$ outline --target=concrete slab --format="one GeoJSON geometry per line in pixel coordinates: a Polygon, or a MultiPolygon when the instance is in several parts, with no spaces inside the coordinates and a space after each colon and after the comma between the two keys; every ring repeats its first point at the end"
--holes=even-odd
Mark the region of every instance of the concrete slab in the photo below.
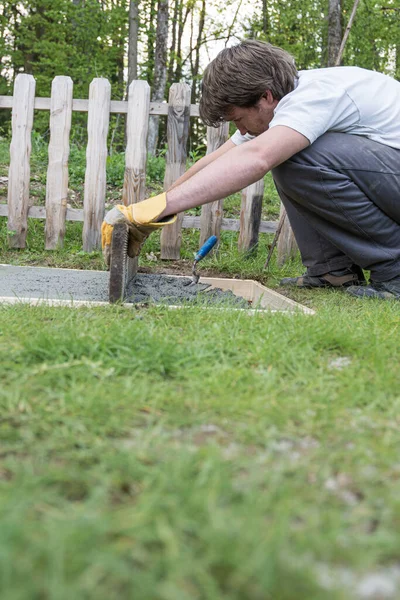
{"type": "Polygon", "coordinates": [[[81,300],[103,302],[108,302],[108,287],[109,273],[104,271],[88,271],[39,267],[25,267],[6,265],[0,265],[0,297],[7,297],[46,300],[50,299],[63,300],[81,300]]]}
{"type": "MultiPolygon", "coordinates": [[[[191,287],[184,285],[191,282],[189,277],[153,274],[137,274],[134,285],[130,283],[127,288],[126,306],[132,306],[133,302],[140,303],[147,302],[152,298],[154,302],[168,303],[171,308],[177,308],[188,301],[195,299],[201,291],[203,308],[214,306],[241,310],[245,309],[248,314],[265,310],[276,311],[302,312],[308,314],[314,314],[313,310],[298,303],[252,280],[243,280],[203,277],[198,285],[191,287]]],[[[108,304],[109,296],[109,273],[105,271],[95,271],[4,265],[0,265],[0,302],[6,303],[27,302],[34,304],[43,302],[53,305],[101,305],[108,304]]]]}

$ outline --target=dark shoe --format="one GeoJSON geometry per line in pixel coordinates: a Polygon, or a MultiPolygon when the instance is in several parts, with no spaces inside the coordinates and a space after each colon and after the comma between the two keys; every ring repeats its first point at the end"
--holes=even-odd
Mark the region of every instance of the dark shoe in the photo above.
{"type": "Polygon", "coordinates": [[[400,276],[384,282],[377,282],[371,281],[369,285],[365,287],[357,286],[350,286],[347,290],[348,293],[353,296],[363,298],[368,297],[366,298],[393,299],[400,300],[400,276]]]}
{"type": "Polygon", "coordinates": [[[361,286],[366,283],[362,268],[356,265],[352,265],[351,267],[339,270],[332,271],[320,276],[309,276],[307,273],[299,277],[289,278],[285,278],[280,281],[280,286],[293,286],[299,288],[340,288],[352,286],[361,286]]]}

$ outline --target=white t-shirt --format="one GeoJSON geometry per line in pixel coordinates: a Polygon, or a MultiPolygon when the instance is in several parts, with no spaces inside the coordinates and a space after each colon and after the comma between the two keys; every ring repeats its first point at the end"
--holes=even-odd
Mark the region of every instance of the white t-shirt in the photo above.
{"type": "MultiPolygon", "coordinates": [[[[362,136],[400,150],[400,83],[387,75],[355,67],[333,67],[304,71],[300,71],[296,88],[282,99],[276,106],[269,128],[280,125],[289,127],[301,133],[312,143],[327,131],[342,132],[362,136]]],[[[237,145],[254,138],[248,134],[242,135],[237,131],[230,139],[237,145]]]]}

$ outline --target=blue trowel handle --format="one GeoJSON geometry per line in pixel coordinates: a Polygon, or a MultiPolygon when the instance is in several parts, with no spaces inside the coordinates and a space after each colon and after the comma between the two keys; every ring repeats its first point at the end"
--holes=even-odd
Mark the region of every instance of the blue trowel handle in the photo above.
{"type": "Polygon", "coordinates": [[[206,256],[211,250],[215,245],[219,239],[215,236],[211,236],[203,245],[199,250],[195,256],[195,261],[198,262],[206,256]]]}

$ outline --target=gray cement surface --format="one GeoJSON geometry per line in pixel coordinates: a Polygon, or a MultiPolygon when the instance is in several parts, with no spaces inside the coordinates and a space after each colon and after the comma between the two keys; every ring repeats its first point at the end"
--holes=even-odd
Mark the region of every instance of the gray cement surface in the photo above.
{"type": "Polygon", "coordinates": [[[108,272],[96,271],[85,271],[51,268],[10,266],[6,265],[0,265],[0,296],[26,298],[32,299],[37,298],[43,299],[82,300],[88,300],[108,302],[108,284],[109,276],[108,272]]]}
{"type": "MultiPolygon", "coordinates": [[[[104,271],[85,271],[51,268],[0,265],[0,296],[34,299],[79,300],[108,302],[109,273],[104,271]]],[[[243,308],[249,308],[248,302],[242,298],[237,297],[231,292],[218,289],[209,289],[209,286],[200,283],[194,286],[188,286],[190,278],[176,278],[166,275],[139,273],[127,287],[127,302],[139,303],[148,302],[175,304],[191,301],[207,304],[231,305],[243,308]]]]}
{"type": "Polygon", "coordinates": [[[154,274],[139,274],[127,285],[127,302],[148,302],[152,301],[157,303],[176,304],[181,304],[185,302],[197,302],[203,304],[215,304],[231,305],[242,308],[248,308],[249,304],[246,300],[233,294],[231,291],[224,291],[218,288],[211,289],[209,285],[200,283],[190,286],[191,278],[187,277],[180,279],[166,275],[154,274]]]}

